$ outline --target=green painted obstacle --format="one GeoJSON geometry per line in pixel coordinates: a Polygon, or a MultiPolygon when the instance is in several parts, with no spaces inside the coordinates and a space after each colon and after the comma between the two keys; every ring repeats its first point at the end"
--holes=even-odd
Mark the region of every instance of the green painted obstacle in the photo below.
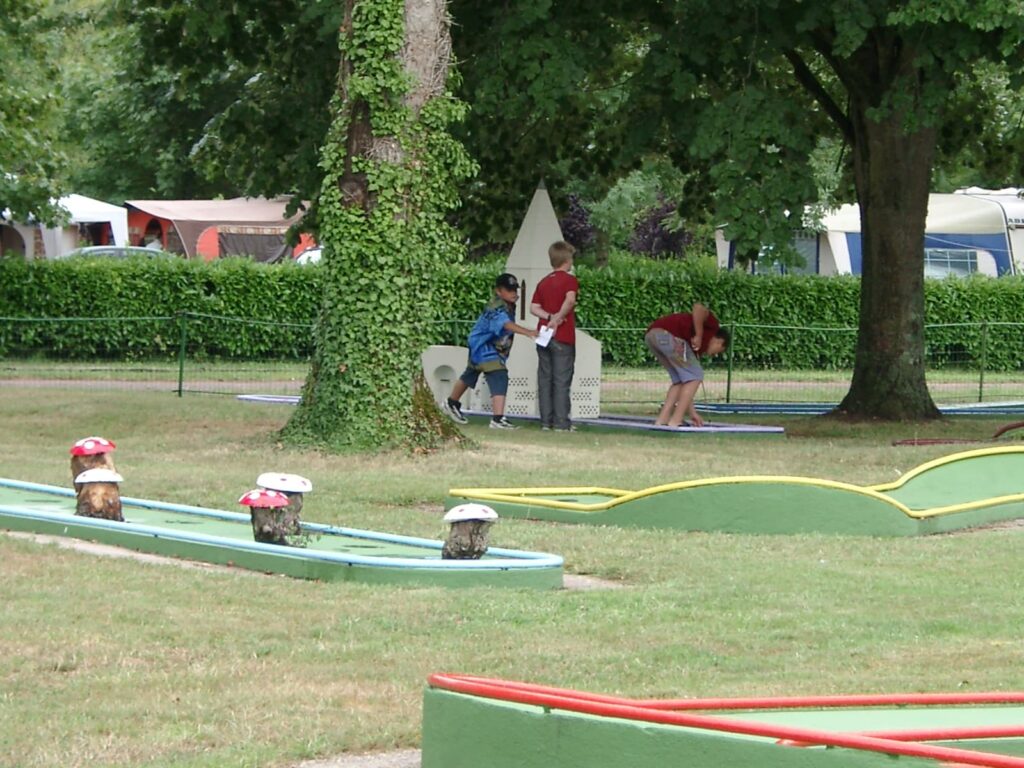
{"type": "Polygon", "coordinates": [[[637,491],[592,487],[537,488],[456,488],[449,491],[446,507],[472,500],[488,504],[502,516],[587,524],[760,534],[821,533],[882,536],[920,535],[955,530],[1024,516],[1024,447],[993,447],[953,454],[917,467],[892,483],[866,487],[816,478],[761,476],[724,477],[667,484],[637,491]]]}
{"type": "Polygon", "coordinates": [[[863,768],[977,766],[996,768],[1024,768],[1024,693],[954,694],[654,701],[631,700],[529,684],[454,675],[432,675],[424,697],[422,768],[548,768],[552,766],[599,768],[642,768],[649,766],[796,768],[863,768]]]}
{"type": "Polygon", "coordinates": [[[456,587],[495,586],[550,589],[562,587],[562,560],[560,556],[491,547],[481,560],[442,560],[440,541],[308,523],[302,525],[303,546],[284,546],[254,542],[249,515],[232,512],[121,497],[125,522],[75,516],[75,492],[64,488],[0,479],[0,529],[73,537],[163,555],[315,580],[456,587]]]}

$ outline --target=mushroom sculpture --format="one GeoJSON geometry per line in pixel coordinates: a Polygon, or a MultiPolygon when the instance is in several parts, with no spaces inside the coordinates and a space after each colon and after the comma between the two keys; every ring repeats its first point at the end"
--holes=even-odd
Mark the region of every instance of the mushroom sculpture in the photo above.
{"type": "Polygon", "coordinates": [[[445,514],[444,521],[450,524],[449,534],[442,548],[442,559],[480,559],[488,549],[488,533],[490,528],[498,518],[498,514],[490,507],[476,503],[465,503],[454,507],[445,514]]]}
{"type": "Polygon", "coordinates": [[[102,468],[117,472],[110,454],[116,447],[114,443],[102,437],[90,436],[76,441],[70,449],[71,457],[71,472],[76,492],[81,490],[76,478],[83,472],[90,469],[102,468]]]}
{"type": "Polygon", "coordinates": [[[123,481],[123,477],[115,471],[101,466],[83,471],[74,478],[75,485],[78,490],[77,496],[76,515],[87,517],[118,521],[124,521],[118,483],[123,481]]]}
{"type": "Polygon", "coordinates": [[[277,491],[260,488],[256,488],[242,495],[237,502],[249,507],[254,538],[258,542],[283,545],[289,545],[282,522],[283,516],[283,508],[289,504],[288,496],[277,491]]]}
{"type": "Polygon", "coordinates": [[[301,512],[303,505],[304,494],[312,491],[313,486],[310,480],[297,474],[267,472],[259,475],[257,479],[258,487],[283,493],[289,500],[288,505],[281,510],[281,522],[285,534],[297,536],[301,534],[301,512]]]}

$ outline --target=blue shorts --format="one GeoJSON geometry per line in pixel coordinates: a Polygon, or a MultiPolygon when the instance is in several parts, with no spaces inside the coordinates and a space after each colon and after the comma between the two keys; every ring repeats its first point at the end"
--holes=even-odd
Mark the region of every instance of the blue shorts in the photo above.
{"type": "Polygon", "coordinates": [[[469,365],[459,378],[471,389],[476,387],[480,374],[483,373],[492,396],[503,396],[507,394],[509,378],[507,369],[500,362],[495,361],[478,366],[469,365]]]}
{"type": "Polygon", "coordinates": [[[693,351],[688,341],[676,337],[664,329],[656,328],[650,330],[645,336],[645,342],[652,353],[662,366],[666,368],[673,384],[677,384],[703,380],[704,374],[697,355],[693,351]]]}

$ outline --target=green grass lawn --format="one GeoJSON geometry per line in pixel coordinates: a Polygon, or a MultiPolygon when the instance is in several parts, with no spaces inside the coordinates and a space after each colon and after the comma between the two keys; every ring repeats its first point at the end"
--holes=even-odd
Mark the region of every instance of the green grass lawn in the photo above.
{"type": "MultiPolygon", "coordinates": [[[[494,545],[562,553],[568,572],[614,581],[620,588],[539,592],[481,588],[455,591],[305,582],[239,571],[182,568],[92,555],[20,538],[0,536],[4,596],[0,618],[0,767],[135,766],[189,768],[290,766],[302,759],[419,744],[421,696],[427,674],[442,671],[505,677],[637,697],[730,696],[826,693],[1007,690],[1023,688],[1024,576],[1020,567],[1021,530],[1011,527],[912,539],[711,535],[504,521],[491,531],[494,545]]],[[[428,455],[329,456],[283,448],[273,435],[291,413],[290,407],[247,404],[225,397],[7,386],[0,390],[0,476],[43,483],[70,485],[69,448],[75,439],[96,433],[113,440],[124,495],[237,510],[235,502],[263,470],[299,472],[315,482],[302,513],[307,520],[441,538],[444,492],[455,485],[606,485],[631,489],[678,480],[735,474],[809,475],[857,483],[879,483],[963,446],[892,447],[891,440],[906,437],[987,437],[1010,418],[961,418],[925,425],[854,425],[816,419],[770,418],[787,427],[787,437],[651,436],[621,432],[542,433],[534,428],[507,433],[469,426],[478,448],[428,455]]]]}

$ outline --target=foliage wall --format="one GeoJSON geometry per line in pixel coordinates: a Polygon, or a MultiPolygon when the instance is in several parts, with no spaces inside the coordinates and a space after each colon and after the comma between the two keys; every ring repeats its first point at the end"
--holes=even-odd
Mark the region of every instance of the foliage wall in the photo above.
{"type": "MultiPolygon", "coordinates": [[[[207,263],[172,260],[115,261],[79,260],[26,262],[18,258],[0,260],[0,318],[95,318],[88,323],[0,322],[0,355],[49,354],[64,358],[108,357],[122,359],[177,355],[180,338],[177,313],[189,313],[188,352],[194,357],[238,359],[268,358],[305,359],[312,349],[311,326],[320,305],[322,269],[284,265],[264,265],[237,258],[207,263]],[[214,319],[210,316],[238,318],[245,323],[214,319]],[[117,318],[143,318],[129,323],[117,318]]],[[[804,368],[849,368],[852,364],[852,331],[858,324],[859,280],[853,277],[757,276],[719,271],[689,262],[649,262],[629,259],[601,269],[577,267],[580,287],[579,323],[602,342],[607,363],[633,366],[646,360],[642,332],[656,316],[688,309],[695,300],[707,305],[736,332],[735,363],[742,366],[804,368]],[[822,332],[813,328],[846,328],[847,332],[822,332]]],[[[1019,323],[1024,323],[1024,277],[926,280],[927,334],[931,364],[984,359],[986,370],[1024,369],[1024,334],[1019,323]]],[[[440,271],[435,288],[442,320],[426,343],[464,344],[464,337],[491,292],[494,277],[503,270],[500,260],[458,265],[440,271]]]]}

